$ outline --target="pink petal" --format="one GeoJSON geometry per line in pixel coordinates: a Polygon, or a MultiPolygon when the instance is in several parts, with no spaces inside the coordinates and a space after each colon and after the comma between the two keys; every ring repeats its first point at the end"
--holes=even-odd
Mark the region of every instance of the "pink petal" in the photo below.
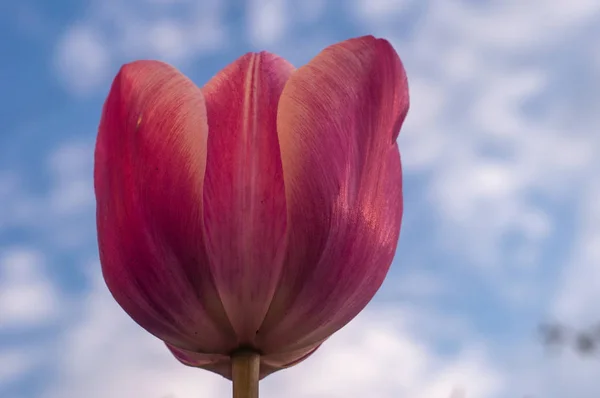
{"type": "MultiPolygon", "coordinates": [[[[168,348],[175,357],[178,360],[183,364],[188,366],[200,368],[211,371],[231,380],[231,360],[229,356],[225,355],[204,354],[180,349],[171,345],[167,344],[168,348]]],[[[319,348],[320,343],[304,349],[291,352],[265,356],[261,356],[260,373],[260,379],[261,379],[279,370],[294,366],[303,361],[315,352],[319,348]]]]}
{"type": "Polygon", "coordinates": [[[206,101],[209,129],[207,160],[204,190],[204,215],[207,250],[213,275],[226,311],[239,339],[239,344],[253,346],[256,334],[264,318],[279,279],[286,245],[285,235],[287,216],[281,159],[276,127],[277,105],[284,85],[294,68],[286,61],[268,52],[243,56],[217,74],[203,89],[206,101]]]}
{"type": "Polygon", "coordinates": [[[282,156],[288,212],[288,250],[279,287],[261,330],[266,331],[259,342],[266,353],[275,352],[283,347],[289,350],[310,346],[332,334],[356,316],[371,299],[383,281],[393,258],[399,235],[402,213],[402,184],[400,158],[395,140],[408,110],[408,92],[406,76],[400,60],[389,43],[369,36],[346,41],[329,47],[291,76],[281,96],[277,123],[282,156]]]}
{"type": "Polygon", "coordinates": [[[161,62],[139,61],[122,67],[115,79],[104,107],[97,140],[95,158],[95,187],[97,202],[97,222],[101,263],[105,280],[115,299],[133,319],[152,334],[179,347],[210,352],[226,352],[232,348],[233,334],[213,283],[206,257],[202,232],[203,220],[202,194],[206,155],[207,126],[204,98],[201,90],[175,69],[161,62]]]}

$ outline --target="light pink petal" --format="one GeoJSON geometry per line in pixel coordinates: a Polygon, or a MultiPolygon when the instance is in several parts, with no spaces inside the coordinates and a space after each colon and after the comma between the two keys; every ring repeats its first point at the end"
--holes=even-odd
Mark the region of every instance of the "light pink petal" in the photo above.
{"type": "Polygon", "coordinates": [[[204,216],[207,250],[213,275],[225,309],[242,345],[253,346],[255,337],[266,313],[279,278],[286,245],[285,236],[287,217],[282,166],[276,127],[277,106],[284,84],[294,69],[286,60],[262,51],[258,54],[250,53],[240,58],[217,74],[202,90],[205,95],[209,129],[206,173],[204,184],[204,216]]]}
{"type": "Polygon", "coordinates": [[[402,213],[402,182],[400,161],[396,138],[408,110],[408,93],[406,76],[399,58],[389,43],[369,36],[346,41],[327,48],[305,66],[298,69],[288,81],[280,100],[278,118],[278,126],[289,218],[288,224],[289,242],[280,285],[261,330],[265,333],[260,342],[266,353],[275,352],[284,347],[289,350],[310,346],[332,334],[358,314],[371,299],[382,283],[393,258],[399,235],[402,213]]]}
{"type": "Polygon", "coordinates": [[[97,222],[100,256],[104,278],[115,299],[136,322],[160,339],[188,349],[212,352],[228,352],[235,342],[234,334],[219,300],[207,262],[203,238],[203,181],[206,159],[207,124],[204,98],[201,90],[175,69],[161,62],[139,61],[123,66],[114,81],[104,107],[96,144],[94,177],[97,202],[97,222]]]}

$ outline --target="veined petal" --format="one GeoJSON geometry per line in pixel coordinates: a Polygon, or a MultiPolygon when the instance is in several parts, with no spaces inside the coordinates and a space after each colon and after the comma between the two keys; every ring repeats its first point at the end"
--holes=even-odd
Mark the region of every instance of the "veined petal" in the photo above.
{"type": "MultiPolygon", "coordinates": [[[[167,343],[167,347],[179,362],[187,366],[196,367],[211,371],[231,380],[232,374],[231,375],[232,366],[230,357],[226,355],[222,355],[206,354],[179,349],[167,343]]],[[[261,379],[279,370],[293,366],[303,361],[315,352],[321,344],[319,343],[309,347],[299,350],[277,354],[269,355],[261,355],[260,360],[260,372],[259,377],[261,379]]]]}
{"type": "Polygon", "coordinates": [[[282,166],[276,126],[277,107],[282,90],[294,68],[287,61],[272,54],[264,52],[258,54],[250,53],[240,58],[220,72],[202,89],[206,99],[209,130],[206,173],[204,184],[204,214],[206,245],[211,268],[222,302],[241,345],[253,346],[255,336],[264,318],[279,279],[286,243],[285,236],[287,217],[282,166]]]}
{"type": "Polygon", "coordinates": [[[123,66],[114,81],[104,107],[96,145],[94,178],[97,203],[97,222],[100,256],[104,278],[115,299],[136,322],[160,339],[188,349],[212,352],[230,350],[233,333],[214,287],[207,262],[202,233],[203,217],[202,191],[206,159],[207,124],[204,98],[200,89],[175,69],[161,62],[138,61],[123,66]]]}
{"type": "Polygon", "coordinates": [[[183,364],[192,367],[202,368],[231,379],[231,359],[229,355],[219,354],[206,354],[182,349],[166,343],[167,348],[176,359],[183,364]]]}
{"type": "Polygon", "coordinates": [[[368,303],[380,286],[392,261],[399,235],[402,212],[402,184],[399,152],[395,141],[408,109],[408,92],[406,76],[400,60],[389,43],[369,36],[350,40],[328,47],[306,65],[298,69],[289,80],[281,96],[277,123],[282,157],[288,213],[288,248],[280,285],[262,328],[268,333],[260,341],[265,352],[305,347],[320,341],[346,324],[368,303]]]}

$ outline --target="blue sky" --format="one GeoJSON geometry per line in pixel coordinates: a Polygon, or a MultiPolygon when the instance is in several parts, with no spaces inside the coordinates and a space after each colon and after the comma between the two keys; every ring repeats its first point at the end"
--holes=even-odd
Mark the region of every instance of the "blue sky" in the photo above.
{"type": "Polygon", "coordinates": [[[405,213],[400,242],[391,272],[375,300],[355,320],[329,340],[309,361],[266,378],[260,395],[312,398],[336,397],[425,398],[466,397],[470,398],[557,397],[595,398],[600,390],[598,358],[582,358],[567,350],[553,356],[541,349],[536,333],[538,322],[555,319],[577,328],[593,327],[600,318],[600,244],[600,113],[600,3],[595,0],[467,0],[457,1],[435,0],[148,0],[26,1],[0,3],[0,50],[4,61],[0,67],[0,307],[0,396],[10,398],[126,398],[180,398],[228,396],[230,386],[223,378],[176,363],[159,342],[132,322],[111,298],[101,278],[95,236],[92,151],[101,108],[112,78],[122,63],[141,58],[160,59],[176,65],[200,86],[228,63],[247,51],[267,50],[283,56],[299,67],[331,43],[368,33],[391,40],[406,66],[411,92],[411,109],[399,139],[405,173],[405,213]]]}

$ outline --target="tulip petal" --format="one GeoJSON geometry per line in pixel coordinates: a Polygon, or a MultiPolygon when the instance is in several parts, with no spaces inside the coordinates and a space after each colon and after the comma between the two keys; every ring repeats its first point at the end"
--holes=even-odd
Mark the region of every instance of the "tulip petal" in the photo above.
{"type": "Polygon", "coordinates": [[[123,66],[114,81],[104,107],[96,145],[94,178],[97,203],[97,221],[100,256],[104,278],[115,299],[138,324],[161,339],[183,348],[209,352],[230,351],[233,332],[221,304],[208,267],[203,239],[203,180],[206,158],[207,123],[204,99],[201,90],[175,69],[161,62],[139,61],[123,66]]]}
{"type": "Polygon", "coordinates": [[[282,90],[294,68],[287,61],[267,52],[246,54],[221,71],[202,89],[206,99],[209,129],[206,171],[204,185],[204,217],[207,249],[212,270],[222,302],[241,345],[253,347],[256,333],[265,316],[279,279],[286,243],[285,235],[287,216],[281,159],[276,126],[277,106],[282,90]]]}
{"type": "Polygon", "coordinates": [[[342,327],[361,311],[380,287],[391,263],[398,241],[403,207],[401,167],[396,138],[408,110],[408,92],[406,76],[400,60],[389,43],[369,36],[350,40],[328,47],[306,65],[298,69],[289,80],[281,96],[277,123],[282,157],[288,213],[288,249],[280,284],[261,330],[265,333],[260,342],[265,352],[305,347],[322,340],[342,327]]]}
{"type": "MultiPolygon", "coordinates": [[[[180,349],[167,343],[167,347],[175,357],[178,360],[183,364],[188,366],[201,368],[218,374],[230,380],[232,376],[231,372],[232,368],[230,357],[225,355],[204,354],[180,349]]],[[[291,367],[305,360],[319,348],[320,342],[310,347],[292,352],[259,357],[261,358],[259,378],[262,379],[276,371],[291,367]]]]}

